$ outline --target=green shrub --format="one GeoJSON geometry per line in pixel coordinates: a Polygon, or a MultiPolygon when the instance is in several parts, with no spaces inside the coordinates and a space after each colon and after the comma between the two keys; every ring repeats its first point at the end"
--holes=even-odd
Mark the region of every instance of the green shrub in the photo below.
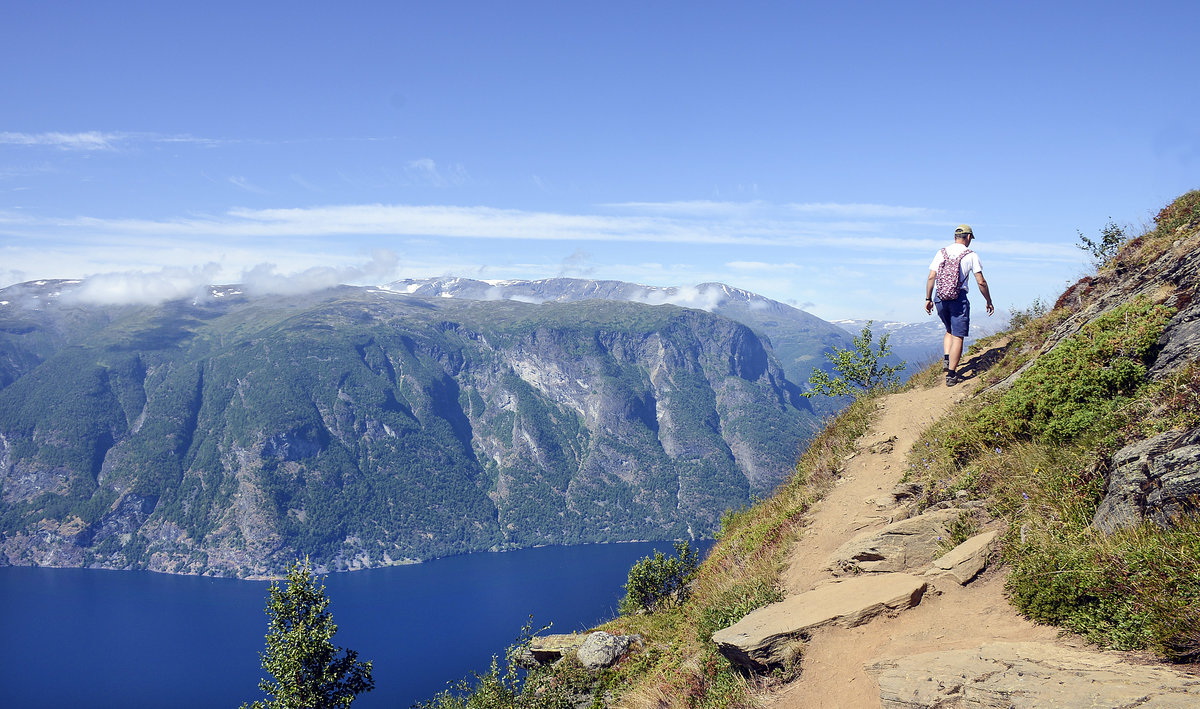
{"type": "Polygon", "coordinates": [[[832,363],[839,376],[832,378],[822,369],[814,369],[809,380],[812,390],[803,394],[808,398],[817,395],[836,396],[850,395],[858,391],[872,391],[896,386],[900,383],[898,373],[904,369],[905,362],[890,366],[883,363],[891,353],[887,334],[880,338],[877,347],[872,346],[872,322],[868,321],[859,335],[853,338],[854,349],[834,348],[833,353],[825,353],[825,357],[832,363]]]}
{"type": "Polygon", "coordinates": [[[1079,241],[1078,248],[1087,252],[1092,256],[1094,263],[1097,267],[1103,266],[1113,259],[1123,246],[1129,239],[1123,228],[1117,225],[1110,217],[1108,223],[1101,229],[1099,241],[1093,240],[1082,233],[1078,232],[1079,241]]]}
{"type": "Polygon", "coordinates": [[[640,611],[653,612],[659,605],[678,603],[686,600],[686,585],[693,577],[699,565],[698,553],[685,541],[674,544],[678,556],[667,557],[660,551],[656,551],[654,557],[645,557],[634,564],[629,573],[625,587],[626,595],[620,602],[619,609],[624,615],[640,611]]]}
{"type": "Polygon", "coordinates": [[[1034,299],[1030,305],[1024,309],[1010,309],[1009,318],[1009,327],[1015,329],[1022,328],[1034,321],[1045,316],[1049,311],[1049,305],[1039,297],[1034,299]]]}

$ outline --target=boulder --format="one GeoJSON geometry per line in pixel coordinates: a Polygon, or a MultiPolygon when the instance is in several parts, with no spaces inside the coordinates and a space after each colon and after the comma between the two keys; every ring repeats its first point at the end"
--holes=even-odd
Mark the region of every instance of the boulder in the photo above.
{"type": "Polygon", "coordinates": [[[1184,513],[1195,513],[1200,505],[1200,427],[1184,431],[1169,431],[1125,447],[1113,455],[1105,493],[1093,520],[1093,526],[1106,533],[1134,526],[1148,519],[1163,527],[1170,526],[1172,518],[1184,513]]]}
{"type": "Polygon", "coordinates": [[[712,639],[722,654],[731,661],[756,672],[764,672],[784,666],[791,660],[796,644],[804,642],[816,628],[832,625],[850,627],[861,625],[882,614],[898,612],[918,605],[927,587],[925,580],[906,574],[873,574],[823,584],[810,591],[755,610],[733,625],[713,634],[712,639]]]}
{"type": "Polygon", "coordinates": [[[965,585],[981,572],[986,564],[988,556],[998,535],[997,531],[993,530],[975,536],[962,543],[943,556],[933,561],[931,570],[925,575],[952,578],[960,585],[965,585]]]}
{"type": "Polygon", "coordinates": [[[636,636],[617,636],[601,631],[590,633],[576,651],[577,658],[584,667],[591,670],[596,670],[611,666],[627,652],[636,636]]]}
{"type": "Polygon", "coordinates": [[[1119,655],[1084,651],[1038,643],[987,643],[978,648],[932,652],[876,662],[866,668],[878,680],[881,704],[886,709],[899,709],[969,707],[1079,709],[1097,707],[1144,707],[1181,708],[1200,706],[1200,678],[1160,666],[1131,664],[1119,655]]]}
{"type": "Polygon", "coordinates": [[[863,533],[840,547],[830,558],[829,568],[837,575],[865,572],[899,572],[924,566],[932,561],[940,550],[941,541],[949,537],[949,526],[963,514],[966,510],[952,508],[930,511],[923,514],[894,522],[879,530],[863,533]]]}

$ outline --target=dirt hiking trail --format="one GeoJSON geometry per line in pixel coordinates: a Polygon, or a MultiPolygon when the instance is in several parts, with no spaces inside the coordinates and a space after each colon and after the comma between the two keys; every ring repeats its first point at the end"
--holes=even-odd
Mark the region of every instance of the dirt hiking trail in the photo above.
{"type": "MultiPolygon", "coordinates": [[[[1060,637],[1057,628],[1036,625],[1020,616],[1003,597],[1004,571],[988,568],[967,585],[933,581],[917,606],[901,612],[881,615],[858,627],[829,626],[816,629],[804,644],[799,678],[774,688],[759,698],[766,707],[862,708],[883,706],[879,681],[865,667],[885,658],[900,658],[926,652],[977,648],[991,642],[1034,642],[1084,650],[1087,644],[1069,636],[1060,637]]],[[[814,506],[808,527],[794,548],[782,581],[789,598],[835,579],[829,567],[831,555],[851,539],[908,516],[901,503],[895,503],[891,495],[905,472],[907,454],[922,432],[958,402],[975,395],[981,386],[978,374],[1000,353],[994,348],[966,360],[960,368],[968,378],[957,386],[947,387],[941,382],[932,388],[889,395],[880,400],[877,421],[860,440],[859,447],[828,494],[814,506]]],[[[1000,528],[993,521],[983,531],[1000,528]]],[[[960,706],[954,700],[937,706],[960,706]]],[[[933,706],[919,703],[904,706],[933,706]]]]}

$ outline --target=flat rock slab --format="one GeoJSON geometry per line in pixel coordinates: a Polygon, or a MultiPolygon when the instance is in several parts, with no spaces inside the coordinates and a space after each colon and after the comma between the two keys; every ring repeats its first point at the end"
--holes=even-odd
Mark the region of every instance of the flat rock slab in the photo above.
{"type": "Polygon", "coordinates": [[[1130,664],[1117,655],[1084,651],[1038,643],[990,643],[974,649],[932,652],[878,662],[866,668],[878,679],[882,706],[886,709],[949,708],[966,707],[1083,709],[1097,707],[1125,707],[1194,708],[1200,706],[1200,676],[1186,674],[1162,666],[1130,664]]]}
{"type": "Polygon", "coordinates": [[[815,629],[829,625],[856,627],[881,614],[901,611],[919,604],[927,587],[926,580],[907,574],[871,574],[825,584],[815,589],[753,611],[737,623],[713,634],[712,638],[723,655],[735,663],[759,672],[781,667],[790,659],[789,654],[796,643],[805,640],[815,629]]]}
{"type": "Polygon", "coordinates": [[[939,576],[947,576],[954,579],[960,585],[964,585],[971,581],[985,566],[993,544],[998,535],[997,531],[993,530],[975,536],[962,543],[943,556],[933,561],[931,571],[926,575],[939,576]]]}
{"type": "Polygon", "coordinates": [[[881,529],[864,533],[852,539],[840,547],[830,558],[829,567],[835,574],[849,574],[861,572],[901,572],[922,567],[930,563],[940,550],[941,540],[949,536],[949,526],[967,511],[954,508],[927,512],[920,515],[892,523],[881,529]]]}
{"type": "Polygon", "coordinates": [[[555,661],[568,654],[577,650],[589,636],[583,634],[552,634],[532,638],[528,648],[533,660],[540,664],[546,664],[555,661]]]}

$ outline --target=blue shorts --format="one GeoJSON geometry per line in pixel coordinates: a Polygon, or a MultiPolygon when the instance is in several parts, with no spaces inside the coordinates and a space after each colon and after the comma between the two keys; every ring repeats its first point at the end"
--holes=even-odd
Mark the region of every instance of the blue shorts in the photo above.
{"type": "Polygon", "coordinates": [[[968,337],[970,314],[970,303],[964,290],[958,299],[948,301],[934,300],[938,315],[944,325],[947,332],[954,336],[964,338],[968,337]]]}

